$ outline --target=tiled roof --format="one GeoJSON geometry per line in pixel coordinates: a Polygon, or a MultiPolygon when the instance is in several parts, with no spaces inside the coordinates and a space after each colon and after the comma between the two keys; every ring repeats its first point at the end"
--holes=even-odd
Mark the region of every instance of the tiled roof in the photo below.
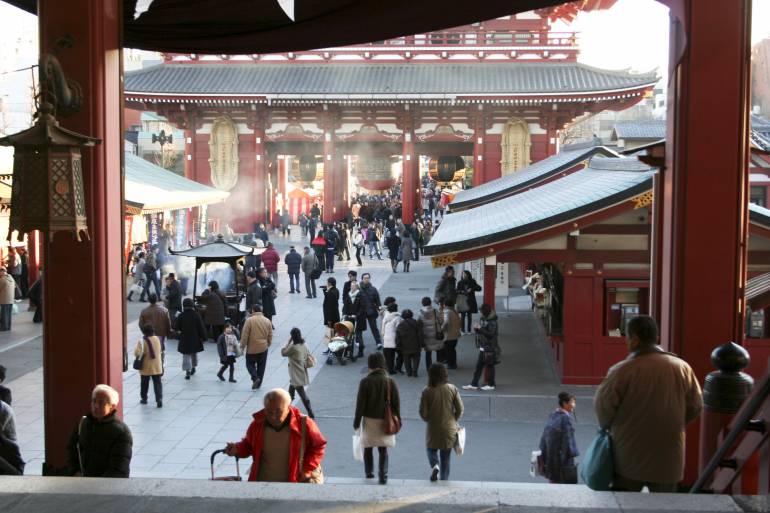
{"type": "Polygon", "coordinates": [[[237,259],[247,255],[264,253],[264,249],[259,249],[254,247],[232,242],[224,241],[220,234],[214,242],[202,244],[191,248],[179,251],[171,251],[172,254],[181,256],[194,257],[199,261],[217,261],[220,259],[237,259]]]}
{"type": "Polygon", "coordinates": [[[616,157],[617,153],[597,144],[597,141],[588,141],[564,146],[559,153],[530,165],[517,171],[468,190],[457,193],[450,205],[450,210],[457,211],[505,197],[510,196],[571,168],[594,155],[598,154],[616,157]]]}
{"type": "Polygon", "coordinates": [[[633,121],[621,121],[616,123],[614,127],[611,139],[615,141],[619,139],[645,139],[656,140],[665,138],[666,134],[666,120],[635,120],[633,121]]]}
{"type": "Polygon", "coordinates": [[[165,64],[125,73],[125,94],[154,93],[167,93],[208,95],[264,95],[287,94],[298,95],[350,94],[361,95],[437,94],[458,95],[466,94],[537,95],[585,93],[633,89],[653,85],[658,79],[655,73],[633,74],[623,71],[604,70],[576,63],[396,64],[315,64],[293,63],[289,65],[247,64],[165,64]]]}
{"type": "Polygon", "coordinates": [[[748,280],[747,279],[745,290],[745,298],[749,304],[750,307],[755,308],[753,304],[755,301],[765,303],[761,300],[761,296],[770,294],[770,273],[764,273],[748,280]]]}
{"type": "Polygon", "coordinates": [[[770,229],[770,210],[766,208],[760,206],[753,203],[749,203],[749,216],[750,222],[763,226],[765,228],[770,229]]]}
{"type": "Polygon", "coordinates": [[[611,158],[593,157],[587,168],[522,193],[472,208],[468,210],[447,214],[425,249],[426,254],[435,255],[476,248],[540,231],[601,210],[651,190],[652,186],[653,169],[634,158],[611,158]]]}

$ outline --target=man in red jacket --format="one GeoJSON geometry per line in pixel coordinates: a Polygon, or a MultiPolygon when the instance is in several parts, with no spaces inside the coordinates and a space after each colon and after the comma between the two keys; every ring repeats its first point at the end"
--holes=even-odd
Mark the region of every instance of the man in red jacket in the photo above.
{"type": "Polygon", "coordinates": [[[260,257],[263,265],[272,279],[277,289],[278,279],[278,264],[281,260],[281,257],[275,249],[272,242],[267,242],[267,248],[260,257]]]}
{"type": "Polygon", "coordinates": [[[270,391],[264,396],[264,408],[253,415],[254,419],[247,430],[245,437],[239,443],[228,443],[226,449],[228,455],[243,458],[251,456],[253,460],[248,481],[296,482],[309,482],[312,472],[318,469],[323,458],[327,442],[313,420],[302,415],[296,407],[291,406],[291,398],[286,390],[278,388],[270,391]],[[302,422],[306,424],[304,460],[300,469],[300,449],[302,442],[302,422]]]}

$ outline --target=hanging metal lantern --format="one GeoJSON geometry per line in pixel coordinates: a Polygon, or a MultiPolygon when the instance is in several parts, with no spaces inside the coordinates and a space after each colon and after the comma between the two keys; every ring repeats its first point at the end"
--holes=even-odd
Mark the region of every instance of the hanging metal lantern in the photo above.
{"type": "Polygon", "coordinates": [[[38,111],[36,124],[27,130],[0,139],[0,145],[14,147],[14,166],[8,240],[12,240],[12,231],[18,231],[18,240],[23,240],[24,234],[36,230],[46,232],[51,239],[56,231],[71,231],[77,240],[81,241],[81,234],[88,238],[80,148],[93,146],[101,141],[60,127],[54,115],[55,111],[54,104],[59,105],[59,111],[76,111],[80,98],[70,89],[74,84],[66,81],[57,60],[49,54],[43,54],[40,61],[41,104],[38,111]]]}
{"type": "Polygon", "coordinates": [[[299,160],[299,169],[300,177],[303,182],[310,182],[315,181],[317,174],[317,161],[315,155],[302,155],[299,160]]]}
{"type": "Polygon", "coordinates": [[[442,156],[438,158],[437,167],[437,181],[444,182],[449,182],[455,180],[455,173],[465,168],[465,164],[463,158],[458,156],[442,156]]]}
{"type": "Polygon", "coordinates": [[[384,191],[392,188],[395,183],[393,175],[391,161],[389,156],[379,155],[370,156],[361,156],[357,159],[356,174],[360,186],[372,192],[379,191],[384,191]]]}

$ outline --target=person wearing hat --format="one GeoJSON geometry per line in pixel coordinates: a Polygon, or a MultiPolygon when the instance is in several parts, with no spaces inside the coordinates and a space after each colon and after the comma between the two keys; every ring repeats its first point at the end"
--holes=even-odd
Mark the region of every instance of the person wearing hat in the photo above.
{"type": "Polygon", "coordinates": [[[302,256],[296,251],[294,246],[291,246],[289,251],[284,259],[284,263],[287,265],[290,284],[290,293],[301,293],[299,278],[299,274],[302,266],[302,256]]]}

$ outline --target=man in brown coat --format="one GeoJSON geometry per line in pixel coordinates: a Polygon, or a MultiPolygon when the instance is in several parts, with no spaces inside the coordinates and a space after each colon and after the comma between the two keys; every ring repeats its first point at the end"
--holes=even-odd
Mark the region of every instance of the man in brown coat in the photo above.
{"type": "Polygon", "coordinates": [[[157,295],[153,293],[149,293],[148,298],[150,305],[142,310],[139,317],[138,323],[140,330],[146,325],[152,326],[154,331],[154,335],[158,337],[161,343],[162,350],[165,354],[165,340],[168,336],[171,330],[171,324],[169,312],[165,307],[157,303],[157,295]]]}
{"type": "Polygon", "coordinates": [[[627,323],[626,332],[629,357],[614,365],[596,392],[594,406],[600,426],[611,431],[613,444],[615,472],[612,489],[622,491],[640,491],[646,485],[651,492],[675,492],[684,472],[685,446],[685,426],[699,415],[702,407],[701,389],[693,371],[687,363],[674,355],[664,351],[658,345],[658,330],[654,319],[648,316],[636,316],[627,323]]]}
{"type": "Polygon", "coordinates": [[[252,389],[257,389],[261,386],[265,370],[269,346],[271,345],[273,333],[273,329],[271,321],[263,315],[261,306],[254,304],[252,307],[252,315],[245,321],[240,340],[241,347],[244,351],[246,356],[246,367],[252,379],[252,389]]]}

